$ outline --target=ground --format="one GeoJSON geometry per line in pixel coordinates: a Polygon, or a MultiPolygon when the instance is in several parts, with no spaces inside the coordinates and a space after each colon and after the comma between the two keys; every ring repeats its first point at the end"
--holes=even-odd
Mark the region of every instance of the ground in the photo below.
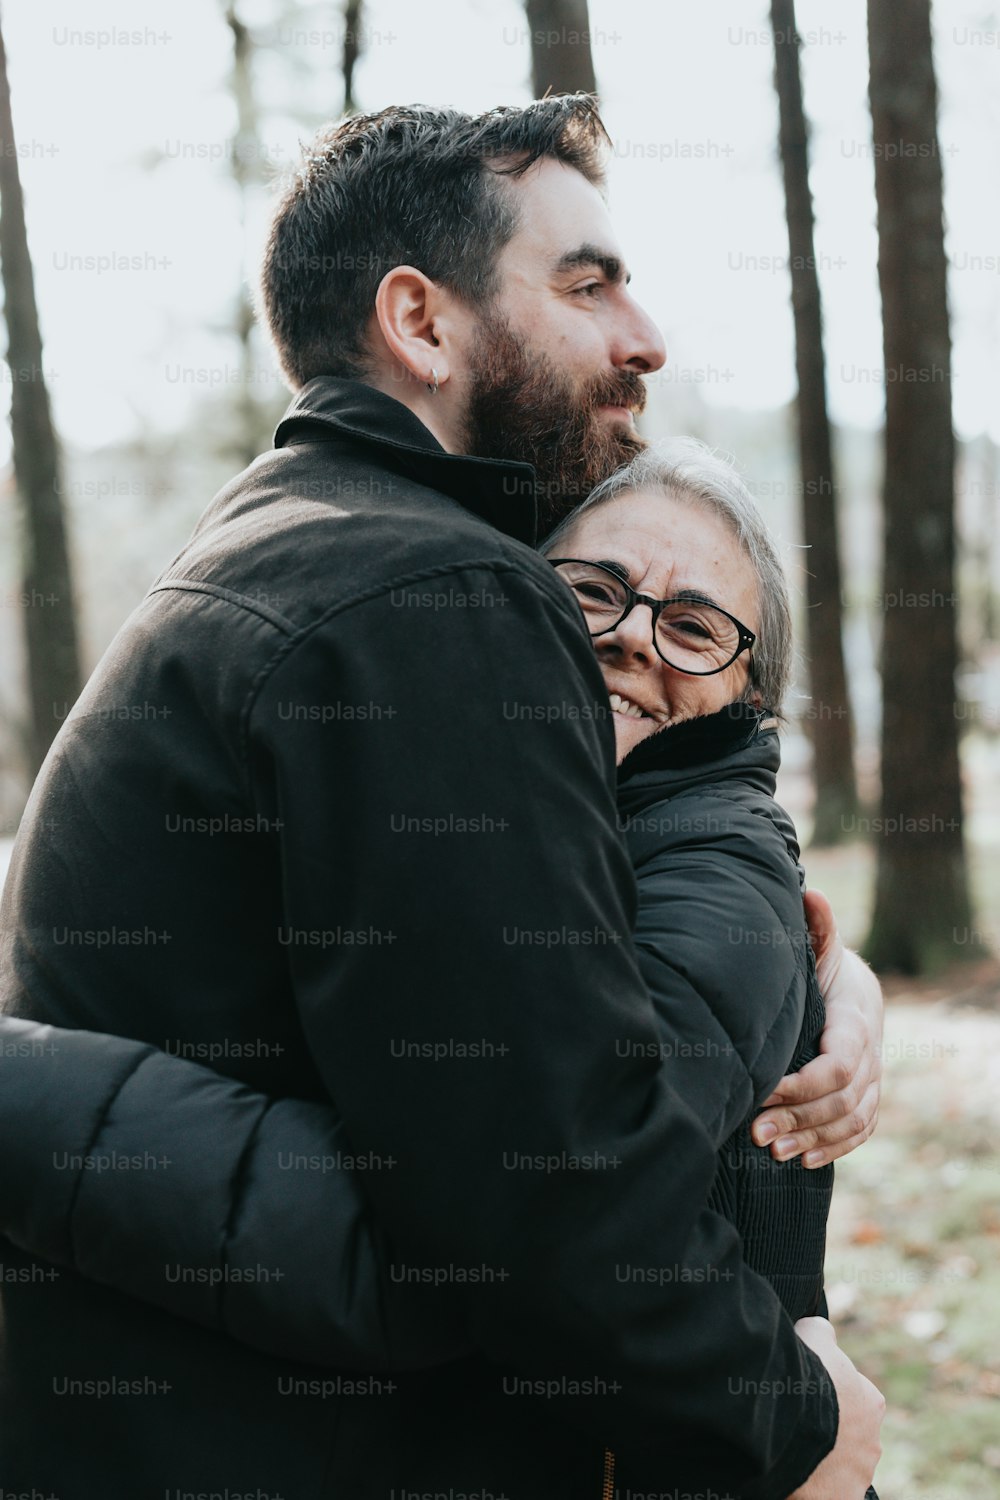
{"type": "MultiPolygon", "coordinates": [[[[902,992],[890,999],[886,1019],[884,1105],[874,1139],[839,1166],[827,1258],[828,1300],[843,1348],[886,1395],[888,1407],[878,1487],[882,1496],[921,1500],[986,1500],[1000,1496],[1000,1064],[1000,1013],[954,999],[902,992]]],[[[992,995],[1000,995],[995,972],[992,995]]]]}
{"type": "MultiPolygon", "coordinates": [[[[990,959],[975,965],[961,963],[934,983],[886,979],[885,1080],[879,1128],[870,1143],[839,1164],[827,1258],[828,1300],[843,1348],[885,1393],[888,1405],[877,1488],[885,1500],[1000,1500],[1000,964],[990,959]]],[[[977,928],[996,954],[1000,942],[1000,747],[996,740],[965,746],[969,838],[977,928]]],[[[874,877],[874,851],[858,843],[831,851],[806,851],[809,881],[830,895],[847,941],[862,941],[874,877]]]]}

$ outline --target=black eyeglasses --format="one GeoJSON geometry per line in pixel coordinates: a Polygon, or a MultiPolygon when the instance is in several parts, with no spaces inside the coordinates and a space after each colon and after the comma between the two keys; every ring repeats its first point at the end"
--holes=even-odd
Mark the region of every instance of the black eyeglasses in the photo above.
{"type": "Polygon", "coordinates": [[[654,646],[661,659],[676,670],[692,675],[712,675],[726,670],[744,650],[752,651],[756,635],[729,613],[697,596],[658,600],[638,593],[617,573],[601,564],[575,559],[550,559],[551,563],[576,596],[593,638],[614,631],[638,604],[651,608],[654,646]]]}

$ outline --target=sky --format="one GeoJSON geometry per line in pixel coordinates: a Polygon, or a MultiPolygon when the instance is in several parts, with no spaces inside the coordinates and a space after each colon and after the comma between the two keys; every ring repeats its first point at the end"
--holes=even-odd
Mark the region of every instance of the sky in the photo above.
{"type": "MultiPolygon", "coordinates": [[[[262,187],[244,225],[227,158],[236,112],[225,83],[231,51],[221,0],[179,0],[137,8],[123,0],[46,0],[46,4],[4,8],[4,30],[49,383],[58,427],[67,442],[89,448],[127,440],[145,430],[182,430],[211,384],[236,381],[236,347],[229,330],[238,278],[251,276],[266,221],[268,192],[262,187]]],[[[748,0],[590,0],[591,32],[604,116],[616,145],[610,172],[612,213],[633,272],[633,291],[663,329],[669,351],[663,380],[695,384],[708,403],[750,410],[778,406],[794,395],[794,360],[767,4],[748,0]]],[[[873,428],[881,421],[884,392],[863,0],[798,0],[807,111],[812,121],[812,172],[831,409],[836,421],[873,428]]],[[[955,421],[961,436],[1000,432],[1000,17],[975,0],[936,0],[934,16],[953,322],[955,421]]],[[[517,0],[368,0],[356,92],[362,109],[418,100],[476,111],[530,97],[527,26],[517,0]]],[[[258,41],[255,82],[265,107],[261,171],[272,176],[295,160],[301,140],[340,110],[340,5],[304,4],[276,20],[284,0],[244,0],[239,11],[258,41]]],[[[274,365],[264,359],[254,374],[262,389],[281,390],[274,365]]]]}

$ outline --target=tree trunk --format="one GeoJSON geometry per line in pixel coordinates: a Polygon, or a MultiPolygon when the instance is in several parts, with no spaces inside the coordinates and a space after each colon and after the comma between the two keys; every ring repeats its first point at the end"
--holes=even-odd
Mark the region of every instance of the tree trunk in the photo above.
{"type": "Polygon", "coordinates": [[[343,114],[356,113],[357,107],[354,91],[354,72],[361,50],[361,33],[363,0],[346,0],[344,13],[345,25],[342,64],[344,87],[343,114]]]}
{"type": "Polygon", "coordinates": [[[65,713],[80,693],[81,675],[70,562],[61,498],[59,457],[42,362],[42,347],[27,238],[4,42],[0,31],[0,256],[8,337],[7,359],[11,374],[11,420],[15,477],[23,511],[22,588],[30,712],[28,743],[30,774],[36,774],[65,713]]]}
{"type": "MultiPolygon", "coordinates": [[[[232,169],[241,207],[241,222],[245,230],[248,215],[247,202],[252,184],[262,177],[262,157],[258,116],[252,78],[253,39],[248,29],[236,13],[236,0],[227,0],[225,18],[232,36],[233,52],[231,87],[237,113],[237,127],[232,150],[232,169]]],[[[254,393],[253,345],[254,313],[247,287],[246,266],[241,262],[238,299],[235,317],[235,329],[240,348],[241,379],[236,400],[238,429],[235,451],[245,466],[252,462],[263,446],[260,409],[254,393]]]]}
{"type": "Polygon", "coordinates": [[[943,230],[942,173],[938,143],[929,0],[868,0],[868,26],[886,394],[884,517],[882,818],[877,827],[877,891],[867,954],[876,966],[912,974],[930,972],[955,959],[975,956],[964,849],[955,689],[957,641],[954,565],[955,544],[954,447],[951,411],[950,337],[943,230]]]}
{"type": "Polygon", "coordinates": [[[807,634],[810,668],[811,705],[807,720],[812,745],[815,798],[813,844],[826,846],[844,840],[856,826],[857,794],[853,761],[853,728],[843,654],[841,619],[842,594],[835,485],[827,407],[821,300],[814,245],[814,220],[808,173],[808,136],[803,104],[794,0],[771,0],[771,20],[775,51],[775,83],[779,106],[779,144],[785,195],[798,384],[797,419],[802,495],[803,538],[807,548],[807,634]]]}
{"type": "Polygon", "coordinates": [[[535,98],[541,98],[547,93],[597,92],[596,77],[592,54],[587,0],[524,0],[530,33],[532,66],[532,88],[535,98]]]}

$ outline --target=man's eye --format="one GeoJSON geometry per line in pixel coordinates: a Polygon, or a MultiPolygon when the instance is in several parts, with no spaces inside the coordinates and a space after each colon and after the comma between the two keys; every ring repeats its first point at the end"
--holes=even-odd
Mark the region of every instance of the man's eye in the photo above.
{"type": "Polygon", "coordinates": [[[601,287],[601,283],[595,281],[573,289],[574,295],[578,295],[591,298],[594,298],[601,287]]]}

